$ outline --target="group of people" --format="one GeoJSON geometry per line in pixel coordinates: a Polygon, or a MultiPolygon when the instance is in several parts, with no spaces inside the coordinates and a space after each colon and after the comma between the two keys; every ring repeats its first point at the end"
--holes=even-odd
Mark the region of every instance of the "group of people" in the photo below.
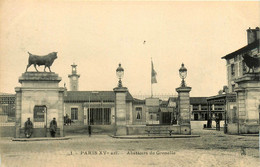
{"type": "MultiPolygon", "coordinates": [[[[30,138],[33,132],[33,124],[30,119],[29,117],[25,123],[25,129],[24,134],[25,132],[25,137],[30,138]]],[[[56,118],[52,118],[54,119],[50,122],[50,133],[52,137],[56,137],[55,136],[57,129],[57,123],[56,118]]]]}
{"type": "Polygon", "coordinates": [[[69,117],[67,113],[65,117],[64,115],[64,125],[71,125],[72,121],[73,122],[69,117]]]}
{"type": "MultiPolygon", "coordinates": [[[[25,132],[25,137],[30,138],[33,132],[33,124],[30,119],[29,117],[25,123],[25,129],[24,134],[25,132]]],[[[50,122],[50,129],[49,127],[50,133],[50,134],[52,137],[56,137],[55,136],[57,129],[57,123],[56,118],[52,118],[54,119],[50,122]]],[[[89,137],[91,137],[92,129],[91,125],[88,126],[88,131],[89,137]]]]}

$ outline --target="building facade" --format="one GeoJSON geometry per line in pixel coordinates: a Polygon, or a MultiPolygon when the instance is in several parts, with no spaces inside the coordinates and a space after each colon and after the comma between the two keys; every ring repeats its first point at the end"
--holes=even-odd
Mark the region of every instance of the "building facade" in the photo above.
{"type": "MultiPolygon", "coordinates": [[[[255,58],[259,58],[260,42],[260,29],[257,27],[254,29],[249,28],[247,31],[247,35],[248,43],[247,45],[221,58],[226,60],[227,81],[227,86],[228,88],[226,92],[229,93],[235,93],[235,87],[237,86],[235,81],[240,78],[247,74],[249,70],[249,68],[246,64],[243,57],[247,54],[255,58]]],[[[259,72],[259,68],[255,68],[253,72],[259,72]]]]}
{"type": "MultiPolygon", "coordinates": [[[[74,125],[113,125],[115,122],[115,93],[112,91],[67,91],[65,97],[64,96],[65,110],[65,114],[63,115],[67,115],[72,121],[74,125]]],[[[128,92],[127,91],[126,100],[126,104],[127,122],[130,123],[134,121],[131,118],[133,104],[133,99],[132,95],[128,92]]]]}
{"type": "Polygon", "coordinates": [[[14,122],[15,118],[15,94],[11,94],[1,93],[0,96],[0,120],[1,118],[0,122],[4,123],[9,122],[14,122]]]}
{"type": "Polygon", "coordinates": [[[226,100],[227,124],[227,133],[232,134],[254,133],[258,133],[259,129],[260,105],[260,70],[259,66],[260,62],[260,30],[258,26],[254,29],[249,28],[247,31],[247,38],[248,44],[245,46],[221,58],[226,60],[227,74],[227,89],[224,90],[225,94],[230,95],[237,97],[230,101],[226,100]]]}

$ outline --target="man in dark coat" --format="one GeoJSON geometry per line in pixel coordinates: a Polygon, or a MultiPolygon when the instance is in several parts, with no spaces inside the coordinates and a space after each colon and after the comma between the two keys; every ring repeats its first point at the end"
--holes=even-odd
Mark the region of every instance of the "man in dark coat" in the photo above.
{"type": "Polygon", "coordinates": [[[216,124],[216,130],[220,131],[220,121],[219,116],[216,116],[215,120],[216,124]]]}
{"type": "Polygon", "coordinates": [[[31,137],[33,128],[33,124],[30,120],[30,118],[28,118],[28,119],[25,123],[25,131],[24,132],[26,137],[29,138],[31,137]]]}
{"type": "Polygon", "coordinates": [[[88,128],[89,137],[91,137],[91,133],[92,129],[91,131],[91,125],[89,125],[88,128]]]}
{"type": "Polygon", "coordinates": [[[55,137],[55,135],[57,128],[57,123],[55,118],[53,118],[53,119],[50,123],[50,132],[52,137],[55,137]]]}

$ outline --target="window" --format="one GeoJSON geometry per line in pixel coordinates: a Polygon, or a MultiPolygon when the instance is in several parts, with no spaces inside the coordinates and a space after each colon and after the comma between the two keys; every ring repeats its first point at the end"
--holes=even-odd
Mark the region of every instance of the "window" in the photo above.
{"type": "Polygon", "coordinates": [[[142,107],[136,107],[136,119],[138,119],[138,120],[142,118],[142,107]]]}
{"type": "Polygon", "coordinates": [[[208,120],[208,114],[205,114],[205,120],[208,120]]]}
{"type": "Polygon", "coordinates": [[[141,115],[139,111],[137,114],[137,118],[135,119],[141,119],[141,115]]]}
{"type": "Polygon", "coordinates": [[[71,108],[71,119],[74,120],[78,120],[78,108],[71,108]]]}
{"type": "Polygon", "coordinates": [[[198,120],[198,114],[194,114],[194,120],[198,120]]]}
{"type": "Polygon", "coordinates": [[[214,110],[224,110],[224,105],[220,105],[216,104],[214,110]]]}
{"type": "Polygon", "coordinates": [[[235,74],[235,65],[233,64],[231,64],[231,75],[234,76],[235,74]]]}
{"type": "Polygon", "coordinates": [[[195,111],[199,110],[199,105],[193,105],[193,110],[195,111]]]}
{"type": "Polygon", "coordinates": [[[201,110],[208,110],[208,106],[206,105],[202,105],[201,108],[201,110]]]}
{"type": "Polygon", "coordinates": [[[220,114],[218,115],[220,120],[224,119],[223,118],[222,113],[218,113],[220,114]]]}

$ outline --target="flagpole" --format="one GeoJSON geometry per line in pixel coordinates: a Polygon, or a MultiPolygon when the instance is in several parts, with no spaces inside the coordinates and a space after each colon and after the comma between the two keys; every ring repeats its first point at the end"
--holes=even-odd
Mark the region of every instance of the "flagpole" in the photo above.
{"type": "Polygon", "coordinates": [[[151,83],[151,97],[153,97],[153,92],[152,85],[152,81],[151,83]]]}
{"type": "Polygon", "coordinates": [[[153,96],[153,91],[152,86],[153,82],[152,84],[152,79],[153,75],[152,77],[152,69],[153,71],[152,67],[153,69],[152,64],[152,56],[151,58],[151,99],[153,96]]]}

